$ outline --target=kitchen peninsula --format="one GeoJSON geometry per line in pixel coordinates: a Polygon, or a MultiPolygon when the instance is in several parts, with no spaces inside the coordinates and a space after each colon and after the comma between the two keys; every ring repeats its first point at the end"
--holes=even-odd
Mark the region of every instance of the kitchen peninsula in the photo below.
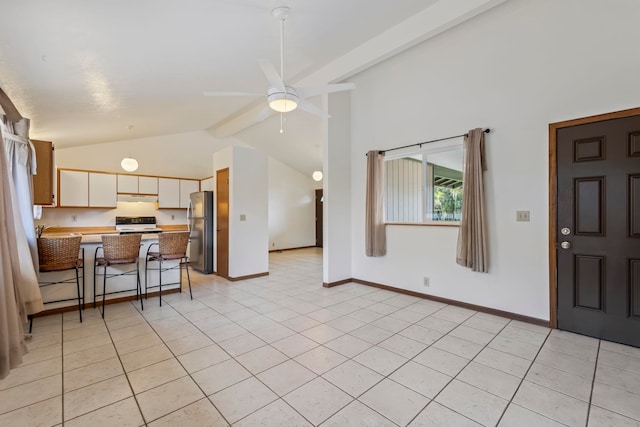
{"type": "MultiPolygon", "coordinates": [[[[84,258],[84,264],[80,274],[85,278],[82,282],[84,309],[93,309],[94,293],[102,294],[102,276],[98,275],[94,287],[94,268],[97,249],[102,246],[101,235],[106,234],[114,234],[118,233],[115,227],[50,227],[42,234],[43,238],[63,235],[76,234],[82,235],[80,256],[84,258]]],[[[145,257],[149,246],[158,242],[158,234],[142,234],[139,256],[139,270],[143,294],[145,285],[145,275],[148,279],[147,286],[150,288],[159,285],[159,273],[155,262],[149,265],[149,275],[145,269],[145,257]]],[[[135,299],[135,277],[131,275],[112,277],[110,272],[106,292],[117,292],[106,297],[107,303],[129,299],[135,299]]],[[[75,284],[40,287],[44,302],[71,299],[76,296],[75,284]]],[[[179,292],[180,280],[179,269],[163,272],[163,293],[179,292]]],[[[77,309],[74,300],[45,304],[45,311],[39,314],[44,315],[60,310],[64,311],[77,309]]],[[[72,269],[67,271],[40,273],[41,281],[60,281],[73,278],[75,273],[72,269]]],[[[164,232],[187,231],[187,225],[167,225],[158,227],[164,232]]],[[[115,273],[131,270],[133,266],[129,265],[121,266],[115,265],[109,267],[109,271],[115,273]]],[[[155,287],[153,292],[149,292],[149,296],[158,294],[155,287]]],[[[166,267],[176,266],[178,261],[174,261],[166,267]]],[[[96,256],[100,257],[103,250],[99,249],[96,256]]],[[[101,302],[101,297],[97,297],[96,303],[101,302]]]]}

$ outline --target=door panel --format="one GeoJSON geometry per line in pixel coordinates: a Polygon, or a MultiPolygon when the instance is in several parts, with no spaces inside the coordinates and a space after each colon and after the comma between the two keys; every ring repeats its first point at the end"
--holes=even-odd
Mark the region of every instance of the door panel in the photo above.
{"type": "Polygon", "coordinates": [[[316,236],[316,247],[323,247],[323,189],[315,189],[315,202],[316,236]]]}
{"type": "Polygon", "coordinates": [[[636,157],[640,150],[640,116],[636,115],[564,127],[556,129],[557,205],[556,231],[557,243],[557,326],[562,329],[640,347],[640,277],[640,160],[636,157]]]}
{"type": "Polygon", "coordinates": [[[216,204],[216,240],[217,244],[216,251],[216,270],[217,274],[223,277],[228,277],[229,273],[228,269],[229,257],[228,250],[229,252],[229,168],[216,171],[216,191],[217,195],[216,204]]]}

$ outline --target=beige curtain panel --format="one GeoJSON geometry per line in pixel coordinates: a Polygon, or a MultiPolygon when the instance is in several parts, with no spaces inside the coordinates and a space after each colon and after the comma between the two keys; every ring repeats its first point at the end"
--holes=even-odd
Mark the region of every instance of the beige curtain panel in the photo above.
{"type": "Polygon", "coordinates": [[[460,265],[478,272],[488,272],[488,239],[485,202],[484,181],[483,173],[486,169],[484,142],[484,131],[479,127],[468,132],[464,139],[464,163],[462,217],[458,237],[456,262],[460,265]]]}
{"type": "Polygon", "coordinates": [[[386,239],[384,219],[384,199],[383,195],[384,165],[384,154],[379,153],[376,149],[367,153],[367,170],[366,193],[366,255],[372,257],[378,257],[386,255],[386,239]]]}
{"type": "Polygon", "coordinates": [[[0,132],[0,380],[9,375],[11,369],[15,368],[22,363],[22,357],[27,351],[23,333],[23,325],[27,319],[19,288],[32,278],[35,282],[35,274],[28,249],[24,238],[24,246],[27,250],[19,254],[16,248],[19,231],[23,231],[19,216],[16,208],[16,196],[9,170],[3,141],[0,132]],[[23,277],[23,267],[30,267],[33,277],[23,277]],[[25,259],[26,263],[22,263],[21,256],[25,259]]]}

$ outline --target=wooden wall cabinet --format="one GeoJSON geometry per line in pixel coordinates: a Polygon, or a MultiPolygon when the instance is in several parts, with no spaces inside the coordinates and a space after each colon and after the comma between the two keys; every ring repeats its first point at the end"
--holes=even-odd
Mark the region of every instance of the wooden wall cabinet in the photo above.
{"type": "Polygon", "coordinates": [[[37,168],[37,174],[33,176],[33,201],[35,205],[54,205],[54,172],[53,149],[53,143],[49,141],[32,140],[35,149],[37,168]]]}

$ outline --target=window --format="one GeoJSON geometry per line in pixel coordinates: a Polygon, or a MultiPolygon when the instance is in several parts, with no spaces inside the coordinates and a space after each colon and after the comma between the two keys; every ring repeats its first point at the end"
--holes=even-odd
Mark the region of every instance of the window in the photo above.
{"type": "Polygon", "coordinates": [[[462,139],[431,144],[419,150],[399,155],[393,155],[387,154],[385,164],[385,222],[420,223],[450,223],[460,221],[463,195],[462,187],[463,181],[463,154],[462,139]]]}

